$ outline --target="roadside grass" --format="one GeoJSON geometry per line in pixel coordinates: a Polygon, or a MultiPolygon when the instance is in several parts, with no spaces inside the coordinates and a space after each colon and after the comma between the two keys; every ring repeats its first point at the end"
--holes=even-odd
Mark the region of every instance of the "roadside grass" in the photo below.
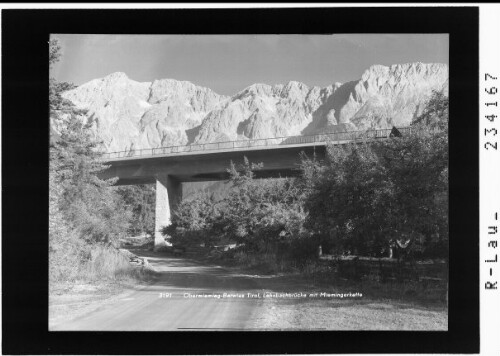
{"type": "Polygon", "coordinates": [[[114,249],[102,247],[99,246],[91,250],[89,261],[86,263],[86,267],[83,271],[83,275],[84,279],[89,281],[104,280],[136,280],[138,281],[147,280],[153,275],[153,271],[147,268],[142,267],[142,268],[135,267],[130,264],[128,259],[125,255],[114,249]]]}
{"type": "Polygon", "coordinates": [[[368,278],[357,280],[353,280],[341,277],[333,271],[317,271],[317,272],[301,274],[301,278],[326,291],[334,290],[338,290],[362,293],[363,298],[374,300],[382,300],[409,303],[426,307],[434,307],[440,309],[447,309],[446,290],[446,286],[444,283],[434,284],[428,284],[424,282],[410,281],[393,281],[382,282],[368,278]]]}
{"type": "Polygon", "coordinates": [[[148,282],[155,278],[156,273],[150,268],[141,266],[141,267],[132,266],[129,262],[128,257],[116,249],[104,246],[94,246],[87,251],[85,260],[81,261],[75,260],[68,267],[67,263],[63,268],[70,269],[70,273],[65,274],[61,273],[50,279],[50,293],[60,294],[71,290],[73,286],[86,285],[100,286],[100,289],[106,289],[106,285],[117,286],[121,285],[125,287],[131,286],[143,282],[148,282]]]}
{"type": "Polygon", "coordinates": [[[251,253],[241,250],[234,249],[236,250],[231,250],[207,257],[210,260],[228,266],[233,266],[242,268],[246,270],[264,274],[289,273],[294,273],[303,272],[306,265],[311,262],[307,260],[296,261],[285,256],[277,256],[276,252],[251,253]]]}
{"type": "Polygon", "coordinates": [[[280,285],[282,279],[285,285],[301,285],[311,291],[332,292],[357,292],[362,293],[364,299],[402,303],[408,303],[415,305],[440,309],[447,309],[446,295],[447,287],[445,281],[435,282],[401,281],[396,280],[380,281],[374,276],[367,276],[358,280],[345,278],[331,265],[326,265],[315,260],[311,259],[297,262],[289,259],[279,258],[273,253],[251,254],[241,251],[229,251],[209,259],[222,265],[239,268],[249,273],[268,275],[274,275],[273,282],[275,287],[280,285]],[[294,279],[296,283],[289,284],[294,279]]]}
{"type": "Polygon", "coordinates": [[[372,276],[356,280],[345,278],[331,265],[326,265],[314,260],[304,260],[300,263],[278,258],[273,254],[249,255],[245,253],[234,252],[219,255],[211,259],[218,264],[227,266],[258,278],[259,287],[263,290],[274,292],[337,293],[361,293],[362,297],[350,298],[314,298],[294,299],[264,298],[261,310],[253,316],[253,327],[268,330],[448,330],[448,314],[446,298],[446,285],[429,285],[419,282],[411,282],[393,281],[381,282],[372,276]]]}
{"type": "Polygon", "coordinates": [[[251,270],[257,271],[265,274],[281,272],[287,272],[294,271],[290,261],[285,260],[276,258],[276,255],[272,253],[254,254],[249,254],[241,251],[235,253],[233,258],[236,265],[245,267],[251,270]]]}
{"type": "Polygon", "coordinates": [[[85,253],[86,259],[82,261],[75,259],[71,265],[66,264],[60,274],[55,274],[58,278],[51,278],[49,292],[49,325],[52,327],[63,321],[71,319],[88,312],[105,302],[109,301],[128,291],[132,290],[139,285],[150,283],[157,277],[157,273],[151,268],[147,266],[134,266],[129,263],[129,258],[118,250],[111,247],[99,246],[94,246],[85,253]]]}
{"type": "Polygon", "coordinates": [[[448,314],[445,310],[432,308],[424,308],[407,304],[402,304],[391,301],[355,300],[341,300],[337,299],[325,300],[284,300],[268,298],[264,300],[262,312],[255,316],[255,326],[267,330],[416,330],[424,331],[439,330],[444,331],[448,329],[448,314]]]}
{"type": "Polygon", "coordinates": [[[264,275],[271,278],[259,278],[260,285],[264,289],[276,292],[338,293],[361,293],[362,297],[357,298],[309,299],[290,300],[265,297],[261,312],[256,315],[255,327],[271,330],[448,330],[448,313],[446,297],[446,285],[429,285],[419,282],[402,282],[394,281],[382,282],[369,278],[354,280],[341,277],[335,268],[311,260],[301,264],[281,263],[266,256],[262,258],[243,259],[252,263],[249,268],[241,264],[242,260],[231,262],[233,266],[249,272],[264,275]],[[272,262],[267,265],[261,263],[266,260],[272,262]]]}
{"type": "Polygon", "coordinates": [[[423,284],[403,282],[395,283],[382,283],[371,280],[361,280],[357,281],[341,278],[332,271],[320,271],[311,264],[306,271],[278,275],[274,277],[260,280],[274,291],[289,292],[328,293],[361,293],[362,297],[350,298],[336,298],[326,299],[309,298],[293,300],[270,298],[265,298],[262,311],[257,317],[258,321],[257,326],[269,330],[419,330],[425,331],[432,330],[448,330],[448,313],[447,304],[444,298],[445,292],[441,287],[435,288],[424,287],[423,284]]]}

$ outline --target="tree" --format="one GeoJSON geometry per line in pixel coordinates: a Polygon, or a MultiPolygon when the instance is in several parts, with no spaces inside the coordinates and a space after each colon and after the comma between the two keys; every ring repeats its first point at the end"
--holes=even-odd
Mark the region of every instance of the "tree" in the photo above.
{"type": "Polygon", "coordinates": [[[243,164],[237,167],[232,163],[228,171],[233,186],[224,202],[224,207],[221,211],[220,227],[222,225],[225,234],[235,240],[246,245],[249,249],[257,251],[272,248],[277,244],[286,242],[299,236],[302,231],[302,225],[305,213],[300,203],[300,193],[294,181],[289,179],[269,180],[255,179],[253,171],[262,168],[262,165],[251,164],[245,157],[243,164]]]}
{"type": "Polygon", "coordinates": [[[169,241],[175,245],[189,246],[203,244],[206,246],[212,246],[222,241],[221,236],[214,233],[214,223],[219,219],[219,203],[215,198],[215,194],[199,193],[188,200],[184,200],[178,205],[176,210],[172,214],[172,223],[163,229],[162,233],[170,237],[169,241]]]}
{"type": "Polygon", "coordinates": [[[60,207],[67,221],[71,222],[73,226],[88,243],[112,243],[120,236],[125,235],[129,224],[130,214],[118,195],[110,188],[115,180],[103,181],[97,174],[107,168],[100,160],[101,154],[99,150],[100,142],[95,140],[88,126],[78,118],[72,117],[65,125],[61,131],[60,139],[53,144],[51,160],[57,163],[58,184],[64,192],[61,196],[60,207]]]}
{"type": "Polygon", "coordinates": [[[385,173],[376,155],[367,144],[351,144],[344,146],[328,146],[328,161],[324,169],[320,172],[306,201],[305,206],[308,212],[306,226],[311,232],[330,244],[337,253],[348,252],[362,254],[371,254],[381,249],[385,242],[385,230],[380,219],[380,211],[374,207],[385,193],[383,181],[385,173]]]}
{"type": "Polygon", "coordinates": [[[231,186],[220,199],[216,199],[214,195],[200,194],[189,200],[181,203],[173,214],[171,226],[163,231],[172,237],[170,241],[188,241],[203,242],[207,245],[222,244],[233,242],[244,244],[247,251],[252,252],[261,252],[275,249],[278,244],[286,244],[299,237],[303,229],[302,224],[305,217],[305,213],[300,202],[300,193],[294,181],[289,179],[277,179],[271,180],[255,179],[253,171],[262,168],[261,164],[252,164],[245,158],[243,164],[238,166],[232,163],[228,170],[231,186]]]}
{"type": "Polygon", "coordinates": [[[447,134],[448,129],[449,111],[449,98],[441,91],[433,91],[431,97],[427,103],[425,108],[421,115],[416,118],[412,123],[412,127],[417,127],[423,129],[430,129],[435,131],[439,131],[443,132],[447,134]]]}
{"type": "Polygon", "coordinates": [[[412,124],[412,133],[407,136],[379,143],[377,149],[383,158],[383,163],[395,188],[392,204],[392,208],[398,215],[398,219],[394,219],[392,226],[395,235],[399,235],[407,244],[406,251],[418,255],[423,256],[447,258],[448,253],[448,129],[449,113],[448,109],[449,99],[442,92],[434,92],[423,112],[412,124]]]}
{"type": "Polygon", "coordinates": [[[369,144],[341,146],[329,146],[328,151],[328,160],[324,168],[317,168],[309,162],[308,194],[305,204],[308,214],[305,226],[313,233],[331,241],[339,253],[347,251],[360,254],[377,255],[385,254],[392,247],[407,255],[420,256],[446,257],[448,240],[448,138],[447,134],[448,116],[448,99],[440,93],[435,92],[431,98],[422,115],[415,120],[411,134],[369,144]]]}
{"type": "Polygon", "coordinates": [[[383,164],[393,188],[390,199],[387,203],[392,214],[388,217],[387,224],[391,228],[392,242],[397,243],[400,248],[404,245],[408,245],[407,251],[422,254],[438,236],[447,239],[447,191],[448,187],[447,176],[448,158],[447,143],[443,136],[426,134],[419,132],[406,137],[390,140],[380,145],[379,149],[383,157],[383,164]]]}
{"type": "MultiPolygon", "coordinates": [[[[65,279],[71,278],[81,264],[85,263],[91,247],[98,244],[107,245],[113,244],[119,236],[125,233],[128,225],[129,215],[119,197],[110,187],[113,181],[102,181],[97,174],[107,167],[100,161],[102,144],[95,138],[86,122],[85,112],[74,107],[72,103],[64,98],[62,93],[74,87],[71,83],[60,83],[51,77],[49,84],[49,104],[51,127],[49,178],[49,208],[50,220],[49,229],[50,269],[52,278],[65,279]]],[[[49,63],[52,65],[60,59],[60,49],[57,40],[50,40],[49,45],[49,63]]]]}
{"type": "Polygon", "coordinates": [[[130,226],[128,233],[134,236],[145,234],[153,235],[155,228],[155,187],[152,185],[137,185],[135,186],[120,186],[115,188],[117,193],[119,194],[126,207],[132,214],[130,226]]]}
{"type": "Polygon", "coordinates": [[[52,67],[52,65],[58,62],[61,56],[61,47],[57,38],[53,38],[49,40],[49,66],[52,67]]]}

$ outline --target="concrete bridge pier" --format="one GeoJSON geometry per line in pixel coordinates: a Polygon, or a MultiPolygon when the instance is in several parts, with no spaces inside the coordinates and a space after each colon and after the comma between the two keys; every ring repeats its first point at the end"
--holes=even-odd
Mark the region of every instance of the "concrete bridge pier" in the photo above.
{"type": "Polygon", "coordinates": [[[155,231],[154,248],[155,250],[163,246],[167,246],[163,235],[160,230],[171,223],[171,212],[180,202],[182,198],[182,186],[180,181],[169,175],[155,175],[156,183],[156,199],[155,222],[155,231]]]}

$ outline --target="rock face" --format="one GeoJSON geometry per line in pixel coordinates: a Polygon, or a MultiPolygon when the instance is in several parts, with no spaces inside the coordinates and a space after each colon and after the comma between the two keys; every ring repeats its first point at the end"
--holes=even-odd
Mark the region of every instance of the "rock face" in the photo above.
{"type": "Polygon", "coordinates": [[[197,86],[189,82],[170,80],[157,80],[152,83],[141,83],[131,80],[123,73],[114,73],[104,78],[91,81],[63,94],[64,97],[70,100],[78,107],[88,110],[89,119],[98,135],[104,141],[107,151],[116,151],[188,144],[190,131],[201,124],[204,117],[220,102],[228,99],[215,93],[210,89],[197,86]]]}
{"type": "Polygon", "coordinates": [[[308,134],[319,132],[337,132],[409,125],[412,120],[421,113],[433,90],[448,92],[448,67],[443,64],[413,63],[389,66],[374,65],[363,74],[361,79],[345,83],[336,83],[324,88],[310,87],[302,83],[293,81],[283,85],[254,84],[231,97],[220,95],[207,88],[197,86],[189,82],[166,79],[143,83],[131,80],[123,73],[115,73],[101,79],[93,80],[63,94],[78,107],[88,110],[88,117],[96,133],[103,140],[107,152],[167,146],[308,134]]]}

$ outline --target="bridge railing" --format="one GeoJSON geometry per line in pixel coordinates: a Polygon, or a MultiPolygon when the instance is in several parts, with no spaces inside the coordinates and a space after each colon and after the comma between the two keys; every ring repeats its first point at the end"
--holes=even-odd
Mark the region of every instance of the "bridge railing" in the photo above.
{"type": "MultiPolygon", "coordinates": [[[[103,159],[112,159],[142,156],[169,155],[174,155],[184,153],[206,151],[231,150],[245,149],[255,147],[268,147],[282,145],[289,145],[319,143],[328,143],[356,141],[368,139],[388,138],[393,129],[376,129],[378,130],[358,131],[351,131],[298,136],[292,136],[234,141],[229,141],[209,143],[205,143],[177,146],[169,146],[165,147],[141,149],[106,153],[103,155],[103,159]]],[[[411,132],[411,127],[397,128],[401,134],[405,135],[411,132]]]]}

